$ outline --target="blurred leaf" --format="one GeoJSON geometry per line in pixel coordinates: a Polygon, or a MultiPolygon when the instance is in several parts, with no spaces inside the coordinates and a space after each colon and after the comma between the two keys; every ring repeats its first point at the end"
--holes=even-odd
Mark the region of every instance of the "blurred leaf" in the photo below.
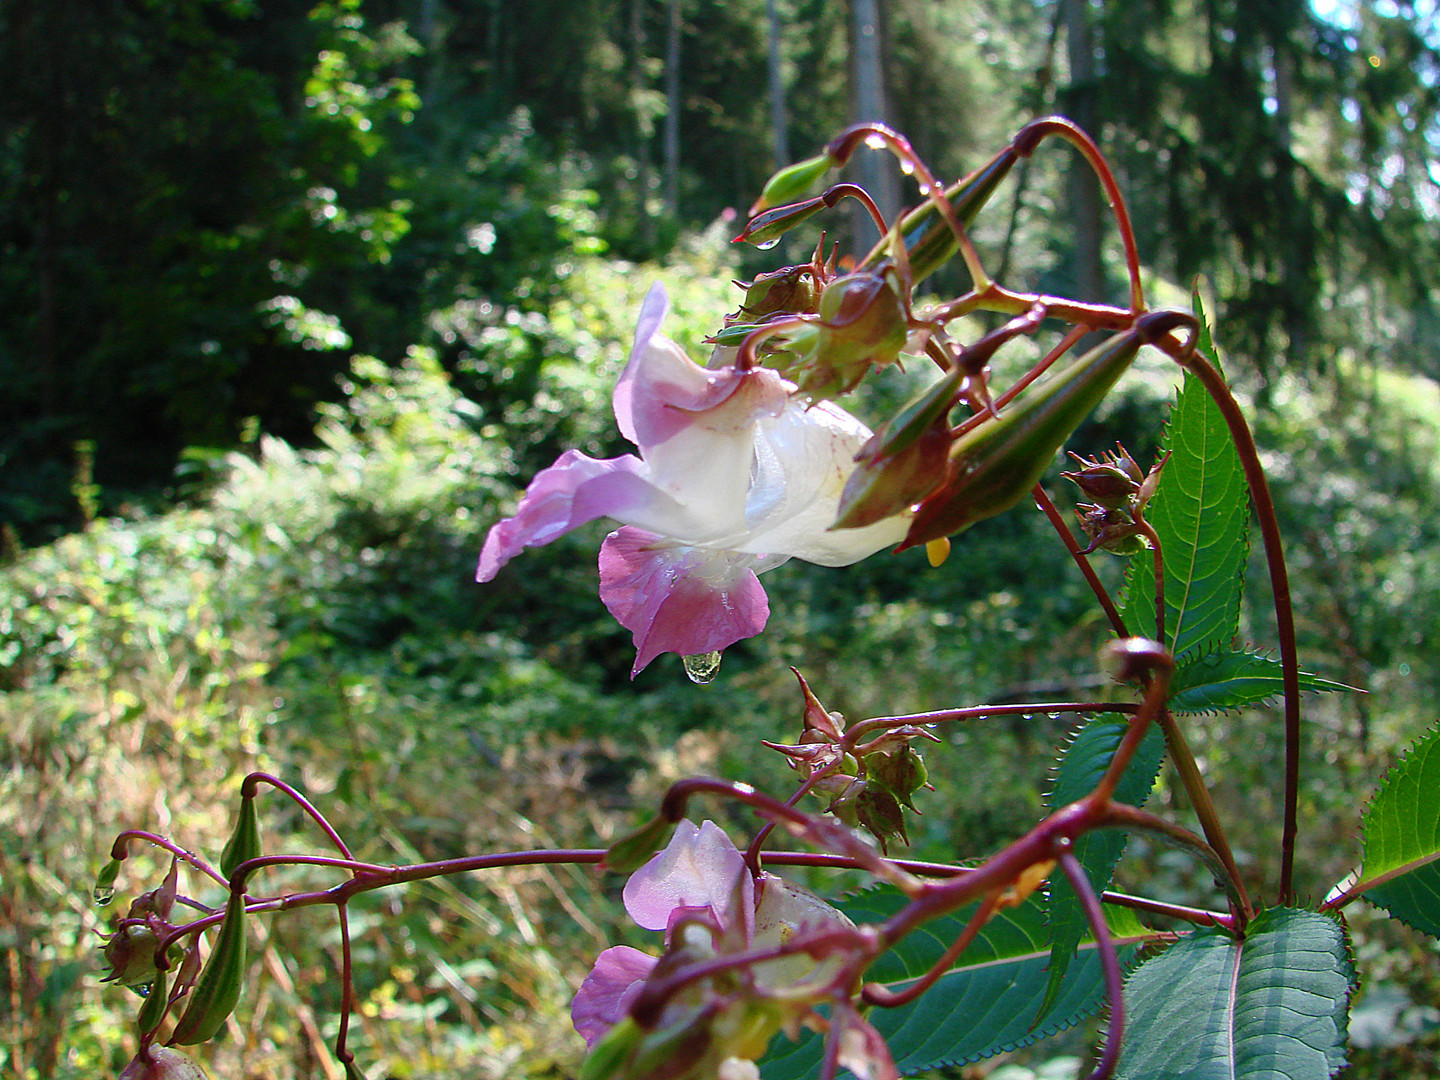
{"type": "Polygon", "coordinates": [[[1386,875],[1394,876],[1364,892],[1365,897],[1405,923],[1434,936],[1440,936],[1440,728],[1436,728],[1415,743],[1403,760],[1389,771],[1363,817],[1364,853],[1362,881],[1386,875]]]}
{"type": "Polygon", "coordinates": [[[1354,975],[1345,933],[1338,920],[1315,912],[1271,908],[1252,922],[1242,942],[1217,929],[1200,929],[1139,966],[1127,981],[1125,999],[1128,1012],[1125,1047],[1118,1074],[1121,1080],[1224,1080],[1246,1078],[1328,1080],[1346,1063],[1346,1016],[1354,975]]]}

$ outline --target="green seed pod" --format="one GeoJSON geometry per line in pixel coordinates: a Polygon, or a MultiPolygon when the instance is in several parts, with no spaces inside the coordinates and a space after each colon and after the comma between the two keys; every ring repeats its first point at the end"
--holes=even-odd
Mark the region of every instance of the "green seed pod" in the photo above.
{"type": "Polygon", "coordinates": [[[220,872],[228,879],[233,875],[236,868],[244,862],[259,857],[262,853],[255,797],[242,797],[239,816],[233,833],[222,852],[219,865],[220,872]]]}
{"type": "MultiPolygon", "coordinates": [[[[906,245],[912,285],[917,283],[943,265],[959,251],[959,242],[934,202],[928,199],[903,217],[888,236],[883,237],[859,265],[858,270],[874,269],[884,261],[893,258],[896,232],[906,245]]],[[[961,226],[968,228],[1020,156],[1010,146],[980,169],[945,189],[945,193],[961,226]]]]}
{"type": "Polygon", "coordinates": [[[103,905],[110,903],[114,896],[114,886],[121,868],[121,861],[113,857],[101,870],[94,883],[93,894],[96,904],[103,905]]]}
{"type": "Polygon", "coordinates": [[[948,480],[921,504],[901,549],[953,534],[1013,507],[1035,486],[1063,443],[1108,392],[1136,357],[1144,338],[1134,329],[1116,333],[1039,387],[1030,389],[998,414],[971,429],[950,446],[948,480]]]}
{"type": "Polygon", "coordinates": [[[170,1040],[172,1044],[189,1045],[205,1042],[215,1035],[238,1003],[245,974],[246,950],[244,930],[245,906],[244,892],[231,891],[214,949],[189,995],[188,1004],[170,1040]]]}
{"type": "Polygon", "coordinates": [[[767,209],[796,201],[805,195],[810,189],[831,167],[834,162],[826,153],[783,168],[773,175],[766,183],[760,196],[749,210],[753,216],[767,209]]]}
{"type": "Polygon", "coordinates": [[[761,213],[750,220],[740,234],[734,238],[734,242],[747,242],[763,249],[772,246],[787,232],[828,207],[824,197],[818,196],[801,202],[772,208],[761,213]]]}
{"type": "Polygon", "coordinates": [[[148,991],[136,1020],[137,1030],[142,1037],[153,1031],[162,1021],[167,1010],[168,996],[169,971],[158,972],[148,991]]]}

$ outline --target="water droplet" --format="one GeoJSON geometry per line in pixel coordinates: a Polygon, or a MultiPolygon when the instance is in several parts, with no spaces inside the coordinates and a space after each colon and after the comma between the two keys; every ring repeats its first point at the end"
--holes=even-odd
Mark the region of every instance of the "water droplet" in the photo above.
{"type": "Polygon", "coordinates": [[[778,245],[780,241],[780,237],[776,236],[764,241],[754,243],[756,248],[763,251],[772,249],[778,245]]]}
{"type": "Polygon", "coordinates": [[[900,167],[903,174],[907,176],[913,175],[915,171],[915,167],[913,163],[907,159],[902,159],[900,162],[900,167]]]}
{"type": "Polygon", "coordinates": [[[113,901],[115,893],[115,888],[108,886],[97,886],[93,893],[94,903],[98,906],[105,906],[109,904],[113,901]]]}
{"type": "Polygon", "coordinates": [[[877,133],[871,133],[865,140],[865,145],[873,149],[883,149],[886,145],[886,141],[884,137],[877,133]]]}
{"type": "Polygon", "coordinates": [[[153,984],[148,983],[132,985],[127,987],[141,998],[148,998],[153,988],[153,984]]]}
{"type": "Polygon", "coordinates": [[[722,655],[719,651],[709,653],[692,655],[682,657],[683,666],[686,674],[691,681],[700,685],[705,685],[713,681],[717,675],[720,668],[722,655]]]}

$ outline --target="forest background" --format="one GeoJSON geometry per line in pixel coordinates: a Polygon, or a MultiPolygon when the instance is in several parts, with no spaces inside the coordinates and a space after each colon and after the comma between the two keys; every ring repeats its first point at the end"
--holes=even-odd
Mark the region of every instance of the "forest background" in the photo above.
{"type": "MultiPolygon", "coordinates": [[[[1427,639],[1440,618],[1440,333],[1435,290],[1440,268],[1440,34],[1434,5],[1371,0],[1313,8],[1297,0],[566,0],[5,0],[0,5],[0,698],[0,1077],[118,1074],[135,999],[98,985],[90,882],[118,828],[147,826],[202,848],[223,843],[238,775],[258,766],[296,779],[377,862],[527,845],[605,843],[681,772],[761,770],[754,739],[799,719],[789,664],[799,665],[829,704],[855,717],[1082,688],[1094,680],[1085,593],[1022,510],[974,528],[941,573],[903,556],[836,571],[792,564],[770,581],[776,616],[765,636],[730,650],[720,681],[700,691],[663,661],[629,684],[630,644],[594,598],[593,529],[526,556],[526,568],[483,590],[470,582],[481,537],[533,472],[566,447],[617,453],[607,405],[645,288],[662,276],[675,301],[675,334],[694,347],[738,297],[728,281],[808,256],[815,234],[763,255],[726,242],[774,164],[811,154],[853,118],[886,119],[949,179],[981,163],[1032,116],[1061,111],[1091,130],[1117,167],[1155,288],[1180,298],[1201,279],[1232,380],[1251,401],[1290,539],[1306,667],[1368,691],[1310,708],[1302,888],[1322,894],[1359,856],[1345,822],[1399,746],[1432,724],[1440,670],[1427,639]]],[[[392,1076],[571,1074],[582,1050],[565,1017],[572,989],[621,916],[613,881],[534,868],[390,894],[356,913],[366,1062],[392,1076]]],[[[980,221],[976,237],[1001,277],[1027,289],[1114,298],[1117,242],[1085,173],[1055,149],[1031,160],[980,221]]],[[[267,928],[250,1003],[213,1059],[216,1075],[340,1077],[330,1052],[335,942],[302,916],[267,928]]],[[[1059,718],[963,731],[932,754],[931,771],[987,777],[912,836],[917,857],[987,852],[1036,819],[1059,718]]],[[[1356,941],[1373,961],[1353,1022],[1358,1076],[1434,1076],[1440,1057],[1434,944],[1357,918],[1356,941]]],[[[1242,817],[1272,822],[1275,747],[1259,714],[1206,720],[1199,754],[1242,817]]],[[[1154,448],[1174,380],[1144,369],[1076,436],[1076,449],[1154,448]]],[[[874,156],[855,175],[891,206],[916,199],[874,156]]],[[[1084,1034],[1006,1065],[1016,1071],[1084,1048],[1084,1034]]],[[[1127,857],[1153,874],[1186,872],[1138,844],[1127,857]]],[[[837,215],[828,234],[849,246],[865,225],[837,215]]],[[[301,823],[281,817],[266,826],[281,844],[301,823]]],[[[1258,610],[1248,633],[1270,641],[1258,610]]]]}

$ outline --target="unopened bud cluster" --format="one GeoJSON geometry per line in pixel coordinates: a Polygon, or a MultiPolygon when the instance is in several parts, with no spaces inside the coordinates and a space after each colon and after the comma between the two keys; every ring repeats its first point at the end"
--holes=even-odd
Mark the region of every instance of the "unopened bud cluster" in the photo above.
{"type": "Polygon", "coordinates": [[[1082,529],[1091,541],[1085,553],[1101,550],[1123,556],[1132,555],[1148,547],[1148,527],[1144,520],[1144,511],[1156,489],[1165,457],[1145,474],[1124,447],[1117,444],[1116,449],[1091,460],[1072,454],[1079,468],[1061,474],[1078,486],[1083,494],[1094,501],[1076,507],[1082,529]]]}

